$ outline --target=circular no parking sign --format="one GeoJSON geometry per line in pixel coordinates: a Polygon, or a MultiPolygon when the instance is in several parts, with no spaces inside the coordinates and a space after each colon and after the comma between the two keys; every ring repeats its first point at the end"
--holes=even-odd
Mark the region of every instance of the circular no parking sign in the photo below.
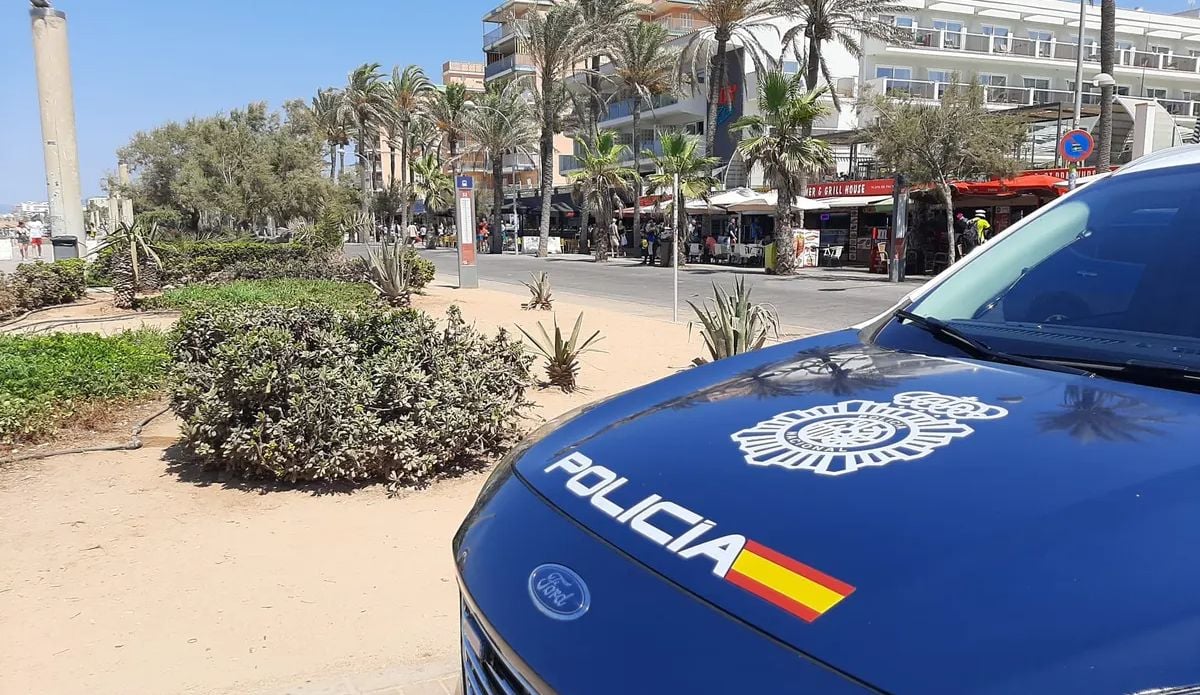
{"type": "Polygon", "coordinates": [[[1065,133],[1059,143],[1059,154],[1068,162],[1079,162],[1085,160],[1092,152],[1094,148],[1094,140],[1088,131],[1081,129],[1076,129],[1065,133]]]}

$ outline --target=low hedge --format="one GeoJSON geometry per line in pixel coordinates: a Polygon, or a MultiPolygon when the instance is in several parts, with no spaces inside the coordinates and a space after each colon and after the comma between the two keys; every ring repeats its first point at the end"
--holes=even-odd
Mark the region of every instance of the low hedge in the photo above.
{"type": "Polygon", "coordinates": [[[168,359],[166,335],[159,331],[144,329],[106,337],[90,333],[56,333],[43,336],[0,336],[0,409],[0,442],[38,439],[66,422],[86,424],[109,413],[111,404],[153,392],[163,385],[168,359]]]}
{"type": "Polygon", "coordinates": [[[19,265],[10,275],[0,274],[0,319],[25,311],[72,302],[81,298],[85,295],[87,285],[85,279],[85,261],[77,258],[49,263],[38,262],[19,265]]]}
{"type": "Polygon", "coordinates": [[[455,307],[443,327],[420,311],[377,309],[343,312],[326,307],[203,310],[186,316],[177,327],[171,343],[174,411],[183,422],[183,444],[201,466],[245,477],[288,481],[385,481],[394,485],[417,485],[461,471],[503,451],[516,433],[516,422],[529,404],[523,394],[531,382],[530,361],[521,344],[502,332],[490,338],[467,326],[455,307]]]}
{"type": "Polygon", "coordinates": [[[221,284],[193,284],[169,289],[159,296],[147,298],[141,302],[145,308],[190,311],[224,308],[262,306],[282,306],[287,307],[317,305],[345,308],[366,307],[376,304],[376,291],[366,283],[352,283],[317,280],[274,279],[270,280],[242,280],[221,284]]]}
{"type": "MultiPolygon", "coordinates": [[[[164,266],[163,281],[171,286],[202,282],[225,282],[256,279],[283,279],[336,280],[350,282],[365,282],[370,275],[364,259],[348,259],[335,252],[302,244],[282,244],[246,241],[227,242],[176,242],[160,245],[157,250],[164,266]]],[[[407,258],[417,268],[413,274],[412,289],[418,292],[433,280],[435,265],[410,248],[407,258]]],[[[100,253],[88,271],[88,283],[94,286],[111,285],[111,249],[100,253]]]]}

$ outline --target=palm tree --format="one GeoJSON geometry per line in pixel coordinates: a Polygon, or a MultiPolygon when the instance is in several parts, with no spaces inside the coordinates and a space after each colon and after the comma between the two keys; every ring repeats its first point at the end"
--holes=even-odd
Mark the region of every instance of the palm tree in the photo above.
{"type": "Polygon", "coordinates": [[[573,0],[581,18],[581,30],[588,34],[591,57],[588,76],[590,124],[594,131],[598,125],[602,99],[600,94],[601,64],[604,57],[611,57],[614,40],[629,19],[637,21],[635,15],[637,8],[631,0],[573,0]]]}
{"type": "Polygon", "coordinates": [[[441,147],[443,138],[441,132],[429,117],[423,115],[419,115],[410,122],[408,135],[409,145],[409,154],[418,156],[428,154],[433,154],[441,161],[441,147]]]}
{"type": "Polygon", "coordinates": [[[428,105],[428,116],[431,121],[444,136],[448,147],[450,160],[455,160],[458,154],[458,144],[463,142],[466,124],[470,108],[465,85],[460,83],[450,83],[442,90],[435,93],[428,105]]]}
{"type": "Polygon", "coordinates": [[[735,38],[762,72],[762,57],[767,53],[758,35],[765,31],[778,31],[774,25],[766,21],[769,16],[777,14],[776,0],[699,0],[692,11],[708,24],[698,26],[688,37],[680,55],[679,72],[681,77],[689,71],[694,82],[699,74],[698,67],[701,62],[708,63],[708,108],[705,123],[705,154],[710,156],[714,153],[718,104],[726,86],[726,54],[730,41],[735,38]]]}
{"type": "Polygon", "coordinates": [[[344,160],[344,148],[350,143],[346,120],[340,106],[342,95],[340,90],[330,88],[319,90],[316,96],[312,99],[310,108],[318,133],[329,146],[330,158],[330,179],[337,183],[339,162],[344,160]]]}
{"type": "Polygon", "coordinates": [[[580,168],[571,174],[571,181],[582,186],[585,198],[597,210],[594,254],[597,261],[603,262],[608,259],[609,249],[608,225],[613,216],[613,197],[616,192],[628,190],[631,179],[635,178],[635,170],[619,165],[629,148],[617,141],[615,131],[600,131],[591,142],[586,138],[577,138],[580,168]]]}
{"type": "MultiPolygon", "coordinates": [[[[823,44],[834,41],[857,59],[861,59],[863,54],[861,43],[862,38],[890,41],[899,38],[897,27],[879,20],[880,15],[899,13],[905,8],[888,0],[780,0],[780,11],[798,20],[799,24],[783,34],[783,46],[792,48],[796,56],[801,57],[806,70],[805,83],[809,90],[815,89],[822,77],[831,90],[835,108],[840,110],[840,102],[823,51],[823,44]],[[801,38],[808,46],[799,46],[801,38]]],[[[807,128],[806,134],[811,134],[811,123],[807,128]]]]}
{"type": "MultiPolygon", "coordinates": [[[[393,68],[391,81],[388,85],[392,121],[389,125],[389,132],[391,148],[390,157],[390,179],[396,181],[396,145],[400,145],[401,155],[401,178],[411,184],[412,173],[409,167],[410,155],[409,129],[415,116],[433,90],[433,86],[422,68],[416,65],[410,65],[401,70],[398,66],[393,68]]],[[[402,213],[403,218],[402,225],[407,226],[409,213],[406,208],[402,213]]]]}
{"type": "Polygon", "coordinates": [[[466,132],[471,143],[470,152],[485,154],[490,158],[492,169],[492,198],[493,228],[498,232],[491,235],[491,253],[503,252],[502,224],[504,155],[510,154],[527,156],[532,163],[534,157],[533,152],[537,145],[537,127],[527,101],[518,82],[509,82],[502,86],[492,84],[478,100],[466,122],[466,132]]]}
{"type": "MultiPolygon", "coordinates": [[[[1099,133],[1099,141],[1097,145],[1097,163],[1099,171],[1106,171],[1112,162],[1112,106],[1114,85],[1101,85],[1101,98],[1099,119],[1097,125],[1099,133]]],[[[1116,46],[1115,33],[1115,19],[1116,4],[1115,0],[1101,0],[1101,28],[1100,47],[1101,73],[1113,76],[1116,46]]],[[[1081,84],[1077,88],[1082,89],[1081,84]]]]}
{"type": "Polygon", "coordinates": [[[775,227],[776,273],[786,275],[795,272],[794,232],[791,222],[793,200],[802,190],[808,172],[830,165],[833,161],[832,153],[827,143],[813,139],[805,133],[807,127],[826,110],[819,100],[825,91],[824,87],[805,92],[800,75],[790,77],[777,70],[759,75],[758,114],[741,118],[730,126],[731,130],[743,132],[746,136],[736,146],[749,167],[761,164],[766,179],[772,182],[777,192],[776,222],[775,227]]]}
{"type": "Polygon", "coordinates": [[[109,233],[102,244],[93,249],[92,253],[98,254],[107,249],[111,249],[113,255],[111,272],[114,292],[114,306],[121,308],[133,308],[136,295],[141,288],[143,270],[148,269],[153,271],[162,266],[161,260],[154,248],[159,232],[158,224],[153,224],[147,228],[143,222],[136,222],[132,225],[121,223],[115,231],[109,233]]]}
{"type": "Polygon", "coordinates": [[[699,138],[680,132],[665,133],[661,138],[661,154],[647,150],[644,154],[653,160],[657,171],[649,177],[651,192],[664,189],[671,189],[676,255],[676,262],[683,263],[686,259],[686,254],[680,240],[681,231],[686,227],[686,199],[708,199],[709,191],[719,183],[710,173],[717,162],[717,158],[702,156],[699,152],[699,138]]]}
{"type": "Polygon", "coordinates": [[[614,76],[625,91],[633,95],[632,119],[633,137],[632,145],[634,166],[634,201],[633,226],[635,247],[640,241],[640,201],[643,190],[643,181],[641,175],[642,148],[640,129],[643,101],[651,102],[655,97],[675,91],[677,83],[674,76],[679,54],[669,46],[670,34],[662,25],[649,22],[636,21],[624,23],[611,48],[611,58],[614,68],[614,76]]]}
{"type": "Polygon", "coordinates": [[[548,254],[553,178],[554,134],[559,130],[560,114],[564,98],[563,81],[567,73],[592,42],[592,33],[581,30],[582,18],[579,7],[572,3],[555,5],[544,13],[532,13],[525,24],[517,24],[519,38],[537,72],[526,84],[533,96],[538,111],[541,132],[539,140],[542,199],[538,256],[543,258],[548,254]]]}
{"type": "Polygon", "coordinates": [[[433,155],[427,154],[413,161],[412,166],[414,181],[412,185],[412,193],[424,200],[427,211],[445,211],[453,205],[454,199],[454,183],[451,177],[446,173],[441,164],[433,155]]]}
{"type": "Polygon", "coordinates": [[[371,187],[368,177],[370,143],[377,142],[379,131],[390,119],[391,110],[387,84],[379,72],[380,64],[370,63],[360,66],[350,73],[340,106],[340,111],[347,123],[347,128],[355,133],[356,153],[359,163],[360,194],[361,212],[369,214],[371,198],[371,187]]]}

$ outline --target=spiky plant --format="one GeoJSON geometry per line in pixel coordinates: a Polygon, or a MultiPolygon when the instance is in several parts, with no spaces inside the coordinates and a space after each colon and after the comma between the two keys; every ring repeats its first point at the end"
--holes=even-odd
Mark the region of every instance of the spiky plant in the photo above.
{"type": "Polygon", "coordinates": [[[559,387],[564,392],[571,392],[575,390],[577,376],[580,369],[579,357],[584,354],[597,351],[593,346],[602,339],[598,330],[585,339],[581,340],[583,313],[577,317],[569,339],[564,337],[555,317],[553,338],[552,339],[540,321],[537,325],[542,337],[537,338],[520,326],[517,327],[533,345],[537,352],[546,359],[547,385],[559,387]]]}
{"type": "Polygon", "coordinates": [[[529,302],[522,304],[522,308],[528,310],[535,309],[550,310],[552,307],[552,299],[550,283],[548,273],[543,271],[538,273],[530,273],[533,282],[522,282],[529,290],[531,294],[531,298],[529,302]]]}
{"type": "Polygon", "coordinates": [[[110,248],[113,253],[112,272],[114,295],[114,305],[119,308],[133,308],[136,296],[142,285],[144,273],[147,267],[152,267],[156,270],[162,266],[161,260],[153,246],[158,234],[158,224],[152,224],[147,227],[145,223],[135,222],[132,226],[121,222],[92,253],[98,253],[110,248]]]}
{"type": "MultiPolygon", "coordinates": [[[[766,304],[755,304],[750,301],[750,288],[746,286],[744,278],[736,278],[734,293],[730,294],[714,282],[715,306],[711,307],[707,300],[700,307],[689,301],[700,325],[700,333],[713,361],[761,348],[770,337],[779,338],[779,321],[774,308],[766,304]]],[[[699,357],[695,363],[702,364],[708,361],[699,357]]],[[[695,322],[688,322],[690,331],[695,322]]]]}
{"type": "Polygon", "coordinates": [[[340,223],[340,227],[344,238],[353,241],[366,242],[374,226],[373,219],[369,214],[360,212],[354,212],[343,217],[340,223]]]}
{"type": "Polygon", "coordinates": [[[412,269],[406,258],[407,244],[403,241],[398,241],[391,244],[383,244],[378,255],[372,247],[367,246],[370,277],[369,282],[377,291],[382,299],[394,306],[406,307],[410,305],[410,285],[412,269]]]}

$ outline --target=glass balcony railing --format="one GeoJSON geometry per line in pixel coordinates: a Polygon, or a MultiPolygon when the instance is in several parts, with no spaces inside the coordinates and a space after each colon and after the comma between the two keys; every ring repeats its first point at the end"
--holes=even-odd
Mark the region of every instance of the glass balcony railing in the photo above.
{"type": "Polygon", "coordinates": [[[485,79],[490,79],[510,70],[534,70],[531,58],[525,55],[519,54],[514,54],[501,59],[487,65],[484,72],[485,79]]]}
{"type": "MultiPolygon", "coordinates": [[[[1078,50],[1075,42],[1055,39],[1035,39],[1012,36],[1000,36],[925,28],[902,29],[904,39],[898,44],[905,47],[925,48],[933,50],[1010,56],[1068,61],[1074,61],[1078,50]]],[[[1117,51],[1117,65],[1129,67],[1191,73],[1200,73],[1200,56],[1185,56],[1166,53],[1126,49],[1117,51]]],[[[1084,46],[1084,61],[1099,62],[1099,48],[1094,42],[1084,46]]]]}
{"type": "Polygon", "coordinates": [[[486,33],[483,39],[483,47],[486,49],[516,34],[518,30],[527,27],[528,22],[524,20],[520,20],[513,22],[509,22],[498,28],[486,33]]]}
{"type": "Polygon", "coordinates": [[[669,16],[658,19],[657,23],[666,28],[669,33],[673,35],[686,35],[701,27],[708,26],[707,22],[689,17],[669,16]]]}
{"type": "MultiPolygon", "coordinates": [[[[625,99],[610,104],[600,120],[605,121],[631,116],[635,105],[636,99],[625,99]]],[[[643,113],[653,109],[661,108],[678,103],[679,98],[672,95],[659,95],[651,98],[648,102],[642,99],[642,109],[643,113]]]]}
{"type": "MultiPolygon", "coordinates": [[[[1022,87],[999,85],[984,85],[985,102],[999,106],[1022,106],[1055,104],[1074,105],[1074,91],[1032,87],[1022,87]]],[[[903,97],[933,101],[940,99],[944,92],[952,84],[947,82],[880,78],[868,82],[868,88],[875,93],[881,92],[890,96],[903,97]]],[[[1185,117],[1200,116],[1200,101],[1158,98],[1154,99],[1174,116],[1185,117]]],[[[1084,92],[1081,97],[1084,105],[1096,105],[1100,103],[1100,94],[1096,92],[1084,92]]]]}

